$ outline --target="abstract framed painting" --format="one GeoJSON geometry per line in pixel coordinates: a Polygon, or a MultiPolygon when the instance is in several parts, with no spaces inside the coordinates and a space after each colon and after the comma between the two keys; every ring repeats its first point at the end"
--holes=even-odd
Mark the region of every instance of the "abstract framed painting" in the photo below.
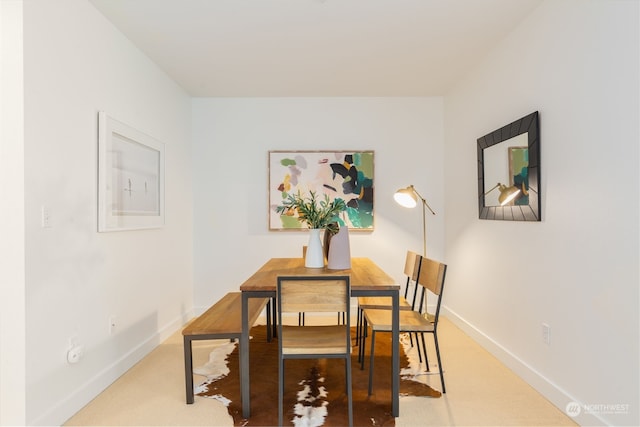
{"type": "Polygon", "coordinates": [[[99,112],[98,125],[98,232],[105,232],[155,228],[164,227],[164,144],[145,134],[109,116],[104,112],[99,112]]]}
{"type": "Polygon", "coordinates": [[[269,151],[269,230],[306,230],[305,225],[299,221],[296,216],[282,215],[276,212],[276,208],[291,194],[299,193],[306,198],[313,191],[321,200],[327,195],[331,201],[339,197],[346,202],[347,210],[340,215],[339,222],[341,226],[348,226],[351,231],[372,231],[374,227],[374,151],[370,150],[361,151],[346,150],[342,151],[269,151]]]}

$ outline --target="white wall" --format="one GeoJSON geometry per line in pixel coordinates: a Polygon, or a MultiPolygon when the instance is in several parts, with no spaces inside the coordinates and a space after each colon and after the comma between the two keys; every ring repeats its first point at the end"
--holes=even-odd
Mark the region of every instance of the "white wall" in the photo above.
{"type": "MultiPolygon", "coordinates": [[[[305,234],[267,231],[267,151],[273,149],[374,149],[376,153],[376,230],[371,233],[352,233],[352,255],[372,257],[400,280],[402,260],[406,249],[421,250],[420,211],[403,210],[392,202],[393,190],[414,183],[439,215],[429,218],[428,254],[450,264],[445,299],[448,315],[563,409],[570,398],[584,404],[630,404],[630,414],[581,416],[581,423],[638,424],[638,175],[638,3],[633,1],[549,1],[542,5],[445,99],[433,98],[196,99],[192,101],[84,0],[49,0],[24,2],[25,217],[18,208],[9,218],[19,227],[25,221],[25,240],[13,237],[18,265],[1,273],[16,286],[2,289],[2,316],[15,315],[16,325],[3,324],[0,405],[19,403],[9,416],[2,405],[0,424],[23,418],[23,397],[8,398],[5,391],[23,388],[14,378],[25,370],[18,361],[10,383],[6,382],[7,363],[19,359],[21,337],[5,333],[21,326],[20,246],[26,243],[26,423],[59,424],[191,315],[192,293],[200,310],[239,284],[271,256],[299,256],[305,234]],[[96,234],[96,111],[102,110],[167,144],[167,226],[161,230],[96,234]],[[475,139],[534,110],[541,112],[542,140],[543,223],[512,223],[477,220],[475,139]],[[85,345],[85,357],[78,365],[68,366],[64,360],[70,337],[85,345]],[[40,228],[40,207],[50,207],[52,228],[40,228]],[[552,346],[542,344],[541,321],[552,325],[552,346]],[[108,335],[107,319],[114,314],[119,319],[116,335],[108,335]],[[6,344],[18,344],[17,353],[7,353],[6,344]],[[501,261],[506,260],[507,270],[497,275],[501,261]]],[[[7,192],[3,182],[0,189],[20,205],[20,191],[7,192]]],[[[3,109],[7,101],[3,74],[3,109]]],[[[0,150],[0,167],[8,164],[0,150]]],[[[19,128],[10,134],[21,139],[19,128]]]]}
{"type": "Polygon", "coordinates": [[[375,150],[374,207],[375,232],[350,232],[352,256],[372,257],[387,271],[401,280],[406,249],[422,252],[421,211],[404,209],[393,202],[392,194],[397,189],[413,183],[439,215],[429,218],[428,252],[431,257],[443,257],[444,204],[443,185],[443,123],[441,98],[242,98],[216,99],[207,98],[193,100],[194,201],[194,243],[195,306],[203,310],[228,290],[237,290],[240,284],[271,257],[298,257],[308,237],[306,232],[268,232],[267,170],[268,150],[358,150],[371,149],[375,150]]]}
{"type": "Polygon", "coordinates": [[[448,315],[562,409],[572,400],[584,405],[617,404],[630,406],[619,415],[601,408],[584,408],[576,420],[582,424],[639,425],[639,322],[639,211],[638,207],[639,113],[639,3],[635,1],[553,1],[543,3],[445,98],[446,252],[449,265],[445,302],[448,315]],[[542,223],[483,221],[477,219],[477,192],[476,139],[537,109],[541,116],[542,223]],[[546,322],[551,326],[551,345],[543,344],[541,323],[546,322]]]}
{"type": "Polygon", "coordinates": [[[169,334],[178,329],[192,313],[192,212],[190,130],[190,98],[171,80],[143,55],[86,0],[49,0],[24,2],[24,38],[26,309],[26,374],[27,424],[61,424],[169,334]],[[102,109],[112,116],[163,142],[166,156],[166,226],[161,229],[97,234],[97,112],[102,109]],[[65,357],[71,339],[84,347],[84,356],[78,364],[68,365],[65,357]],[[51,228],[41,228],[41,206],[49,207],[51,228]],[[108,318],[116,315],[117,324],[114,334],[109,336],[108,318]]]}
{"type": "Polygon", "coordinates": [[[0,77],[0,199],[3,205],[0,210],[0,285],[0,425],[25,425],[25,333],[25,306],[24,302],[25,288],[24,257],[25,253],[24,234],[24,167],[23,64],[22,21],[23,9],[22,0],[0,1],[0,50],[1,54],[0,77]]]}

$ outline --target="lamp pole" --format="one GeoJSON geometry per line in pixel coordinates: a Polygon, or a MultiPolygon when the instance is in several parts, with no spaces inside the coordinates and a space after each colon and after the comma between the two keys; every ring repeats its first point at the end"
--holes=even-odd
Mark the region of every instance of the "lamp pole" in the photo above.
{"type": "Polygon", "coordinates": [[[435,213],[430,206],[429,206],[424,197],[422,197],[412,185],[412,189],[415,194],[421,199],[422,203],[422,208],[423,230],[423,252],[422,256],[426,258],[426,211],[425,207],[429,209],[429,210],[433,215],[437,215],[435,213]]]}

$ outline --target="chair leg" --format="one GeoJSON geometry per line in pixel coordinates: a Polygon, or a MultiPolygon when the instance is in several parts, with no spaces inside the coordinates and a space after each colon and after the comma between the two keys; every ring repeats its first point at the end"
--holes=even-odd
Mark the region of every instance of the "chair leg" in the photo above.
{"type": "Polygon", "coordinates": [[[371,339],[370,361],[369,374],[369,378],[368,395],[370,396],[372,393],[373,370],[374,368],[374,356],[375,336],[376,334],[374,330],[372,330],[371,339]]]}
{"type": "Polygon", "coordinates": [[[421,333],[421,337],[423,350],[426,367],[427,372],[430,372],[429,362],[428,361],[426,345],[424,337],[424,333],[421,333]]]}
{"type": "Polygon", "coordinates": [[[441,381],[442,391],[443,394],[446,393],[443,371],[439,349],[439,346],[437,336],[437,334],[434,330],[433,336],[434,334],[434,341],[436,350],[436,354],[437,358],[441,381]]]}
{"type": "Polygon", "coordinates": [[[364,335],[362,331],[361,334],[359,341],[358,348],[358,361],[361,365],[360,368],[362,370],[364,369],[363,354],[363,350],[366,340],[365,336],[364,335]]]}
{"type": "Polygon", "coordinates": [[[362,322],[360,325],[360,335],[358,338],[358,362],[362,363],[362,345],[363,347],[365,341],[364,328],[365,328],[364,321],[364,313],[362,316],[362,322]]]}
{"type": "MultiPolygon", "coordinates": [[[[418,339],[418,333],[415,333],[416,342],[416,346],[418,351],[419,361],[419,363],[422,363],[422,357],[420,349],[420,347],[418,339]]],[[[409,334],[410,338],[412,336],[410,332],[409,334]]],[[[413,341],[411,341],[412,343],[412,348],[413,346],[413,341]]]]}
{"type": "Polygon", "coordinates": [[[360,311],[361,311],[360,307],[357,308],[356,323],[356,329],[355,346],[357,346],[359,345],[359,341],[360,323],[360,311]]]}
{"type": "Polygon", "coordinates": [[[359,324],[357,325],[356,334],[356,340],[358,348],[358,362],[361,362],[361,354],[363,334],[363,324],[364,314],[363,310],[359,309],[357,321],[359,324]]]}
{"type": "Polygon", "coordinates": [[[368,334],[368,325],[365,317],[363,320],[361,335],[361,344],[359,350],[359,360],[361,363],[361,368],[359,369],[363,370],[364,368],[365,349],[366,343],[366,338],[368,334]]]}

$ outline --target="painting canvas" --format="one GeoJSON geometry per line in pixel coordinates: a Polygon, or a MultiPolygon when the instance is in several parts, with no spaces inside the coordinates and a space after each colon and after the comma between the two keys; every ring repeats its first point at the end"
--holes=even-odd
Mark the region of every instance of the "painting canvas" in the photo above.
{"type": "Polygon", "coordinates": [[[374,230],[374,151],[269,151],[269,230],[305,230],[306,226],[294,216],[281,215],[276,212],[276,208],[286,199],[288,194],[299,192],[304,198],[313,192],[321,199],[326,194],[331,200],[340,198],[346,202],[347,210],[339,217],[339,223],[353,230],[374,230]]]}
{"type": "Polygon", "coordinates": [[[111,188],[118,191],[111,191],[111,197],[109,201],[109,207],[114,215],[160,215],[159,200],[159,168],[160,152],[114,133],[111,154],[111,165],[112,171],[111,188]]]}
{"type": "Polygon", "coordinates": [[[99,118],[99,231],[111,231],[161,227],[164,223],[163,201],[164,179],[164,148],[163,144],[125,124],[115,120],[101,111],[99,118]]]}
{"type": "Polygon", "coordinates": [[[528,156],[528,147],[524,146],[525,147],[509,147],[509,152],[510,186],[514,186],[521,189],[522,195],[510,204],[526,206],[529,204],[528,190],[529,186],[528,177],[528,169],[529,165],[528,156]]]}

